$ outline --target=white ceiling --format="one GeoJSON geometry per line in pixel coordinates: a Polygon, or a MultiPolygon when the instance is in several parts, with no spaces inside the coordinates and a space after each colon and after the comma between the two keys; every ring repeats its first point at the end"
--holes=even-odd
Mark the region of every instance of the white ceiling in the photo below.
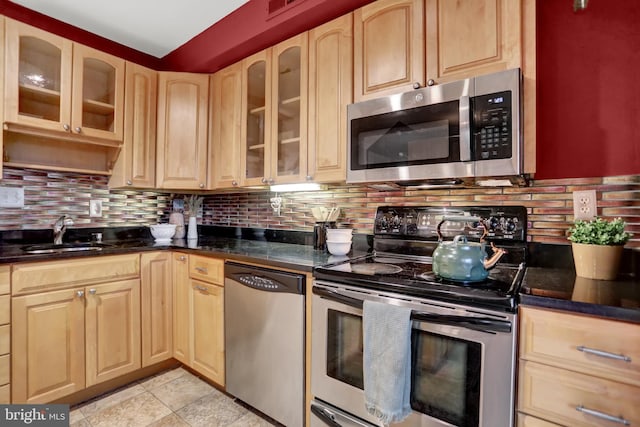
{"type": "Polygon", "coordinates": [[[13,2],[51,17],[145,53],[161,58],[182,45],[249,0],[80,0],[12,0],[13,2]]]}

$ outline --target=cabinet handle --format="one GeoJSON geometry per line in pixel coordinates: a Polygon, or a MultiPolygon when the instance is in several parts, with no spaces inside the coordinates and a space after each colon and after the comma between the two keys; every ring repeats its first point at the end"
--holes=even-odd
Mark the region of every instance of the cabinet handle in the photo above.
{"type": "Polygon", "coordinates": [[[84,291],[80,290],[76,292],[76,296],[80,298],[82,298],[84,295],[84,291]]]}
{"type": "Polygon", "coordinates": [[[413,86],[413,89],[419,89],[421,88],[421,84],[418,82],[414,82],[412,86],[413,86]]]}
{"type": "Polygon", "coordinates": [[[89,294],[94,295],[96,294],[96,289],[92,288],[89,290],[89,294]]]}
{"type": "Polygon", "coordinates": [[[180,256],[179,259],[181,261],[186,261],[186,257],[184,256],[180,256]]]}
{"type": "Polygon", "coordinates": [[[64,130],[66,131],[70,131],[70,125],[68,124],[64,124],[63,127],[64,130]]]}
{"type": "Polygon", "coordinates": [[[430,86],[434,86],[436,83],[434,79],[430,79],[427,81],[427,85],[430,86]]]}
{"type": "Polygon", "coordinates": [[[194,289],[199,291],[206,292],[207,292],[207,288],[205,287],[201,287],[203,286],[196,285],[195,287],[194,285],[194,289]]]}
{"type": "Polygon", "coordinates": [[[627,362],[631,362],[632,360],[631,358],[625,355],[621,354],[617,354],[604,351],[590,348],[583,346],[577,346],[577,350],[588,354],[592,354],[598,356],[627,362]]]}
{"type": "Polygon", "coordinates": [[[195,267],[195,270],[203,274],[208,274],[208,272],[207,268],[203,267],[195,267]]]}
{"type": "Polygon", "coordinates": [[[76,127],[75,130],[76,133],[81,133],[81,129],[82,131],[81,127],[76,127]]]}
{"type": "Polygon", "coordinates": [[[630,421],[627,420],[621,416],[616,417],[599,411],[587,408],[582,405],[576,407],[577,411],[590,415],[594,417],[612,422],[618,423],[627,426],[631,425],[630,421]]]}

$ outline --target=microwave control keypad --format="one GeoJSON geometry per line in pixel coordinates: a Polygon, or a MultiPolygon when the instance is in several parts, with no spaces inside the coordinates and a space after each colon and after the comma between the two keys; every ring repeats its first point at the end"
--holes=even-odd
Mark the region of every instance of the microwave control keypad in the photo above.
{"type": "Polygon", "coordinates": [[[510,91],[506,91],[487,95],[477,96],[473,98],[474,108],[474,132],[476,160],[483,160],[509,158],[512,156],[512,133],[511,112],[512,104],[510,91]]]}

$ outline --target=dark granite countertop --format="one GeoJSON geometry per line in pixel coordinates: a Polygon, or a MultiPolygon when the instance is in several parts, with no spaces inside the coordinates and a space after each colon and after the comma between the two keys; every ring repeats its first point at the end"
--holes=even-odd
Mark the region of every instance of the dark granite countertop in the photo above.
{"type": "MultiPolygon", "coordinates": [[[[325,250],[315,250],[312,245],[304,244],[307,237],[294,234],[273,237],[278,241],[268,240],[261,236],[248,236],[239,235],[231,237],[223,232],[213,236],[212,230],[207,231],[211,234],[202,235],[195,241],[183,239],[173,239],[170,244],[156,244],[149,234],[128,231],[118,235],[107,234],[102,242],[106,245],[99,250],[48,254],[29,254],[23,250],[23,246],[34,243],[29,242],[5,239],[0,245],[0,264],[42,261],[73,258],[85,256],[97,256],[123,254],[143,251],[162,250],[176,250],[208,256],[214,256],[232,260],[249,262],[307,272],[311,272],[313,267],[343,260],[345,257],[334,257],[325,250]]],[[[354,240],[354,246],[349,256],[354,257],[366,255],[366,248],[354,240]]]]}
{"type": "Polygon", "coordinates": [[[636,323],[640,323],[640,281],[637,277],[627,276],[621,276],[618,280],[610,281],[588,279],[576,276],[573,268],[558,268],[528,267],[524,278],[520,296],[520,304],[561,310],[614,319],[636,323]]]}

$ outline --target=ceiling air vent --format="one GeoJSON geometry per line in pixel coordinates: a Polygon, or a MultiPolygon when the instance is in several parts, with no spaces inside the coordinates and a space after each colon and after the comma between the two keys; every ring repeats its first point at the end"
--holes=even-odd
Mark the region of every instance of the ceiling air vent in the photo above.
{"type": "MultiPolygon", "coordinates": [[[[269,0],[268,3],[268,14],[271,15],[277,13],[278,13],[288,6],[295,2],[296,2],[296,0],[269,0]]],[[[300,3],[304,0],[297,0],[297,4],[298,3],[300,3]]]]}

